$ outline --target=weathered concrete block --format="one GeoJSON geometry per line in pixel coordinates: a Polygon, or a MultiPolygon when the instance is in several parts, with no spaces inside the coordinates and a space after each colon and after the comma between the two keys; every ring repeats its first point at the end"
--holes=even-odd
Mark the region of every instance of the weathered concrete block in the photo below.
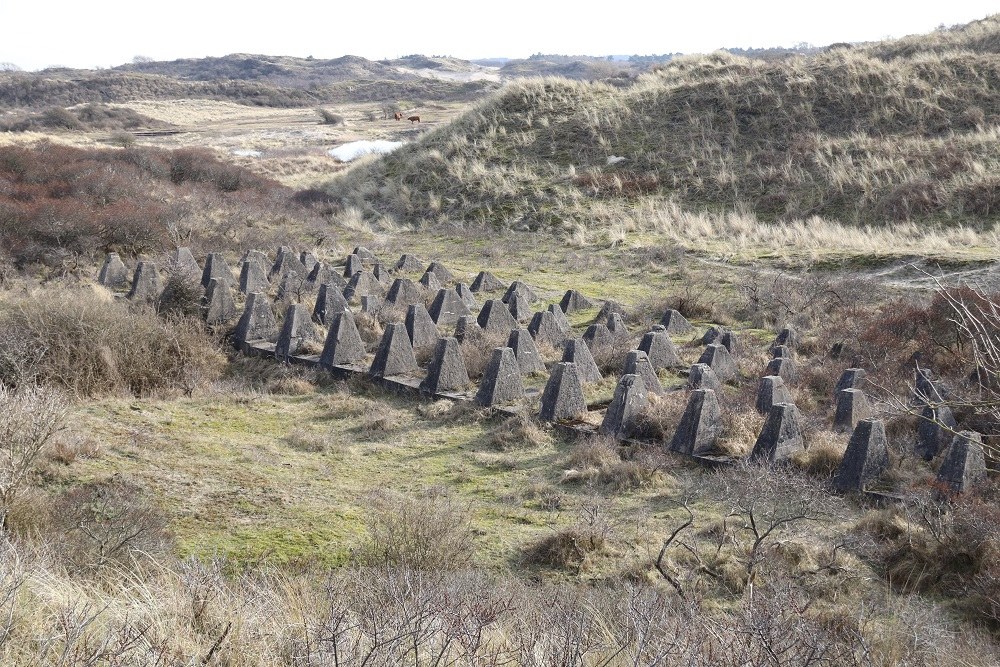
{"type": "Polygon", "coordinates": [[[587,345],[583,339],[568,339],[564,344],[562,361],[575,364],[575,372],[583,383],[599,382],[603,377],[587,345]]]}
{"type": "Polygon", "coordinates": [[[366,355],[366,349],[357,327],[352,312],[344,311],[333,313],[328,324],[329,330],[320,359],[320,365],[328,369],[336,365],[352,364],[362,361],[366,355]]]}
{"type": "Polygon", "coordinates": [[[288,271],[294,271],[303,277],[309,274],[306,270],[290,247],[286,246],[282,246],[278,250],[275,261],[271,268],[269,275],[269,279],[272,283],[281,280],[288,271]]]}
{"type": "Polygon", "coordinates": [[[858,389],[845,389],[838,392],[834,422],[834,431],[852,431],[860,420],[872,418],[871,410],[864,392],[858,389]]]}
{"type": "Polygon", "coordinates": [[[352,254],[357,256],[361,258],[365,261],[370,261],[374,262],[376,259],[374,252],[362,246],[357,246],[352,250],[352,254]]]}
{"type": "Polygon", "coordinates": [[[708,345],[718,343],[723,331],[724,330],[720,327],[712,325],[708,328],[701,338],[701,343],[704,345],[708,345]]]}
{"type": "Polygon", "coordinates": [[[889,456],[884,423],[880,420],[865,419],[858,422],[854,430],[843,458],[834,476],[833,483],[835,489],[841,492],[862,491],[870,484],[878,479],[889,466],[889,456]]]}
{"type": "Polygon", "coordinates": [[[689,372],[687,386],[691,389],[709,389],[716,392],[717,396],[722,394],[722,382],[710,366],[702,363],[697,363],[692,365],[689,372]]]}
{"type": "Polygon", "coordinates": [[[686,334],[692,332],[693,328],[686,318],[676,310],[671,309],[667,311],[661,319],[660,324],[665,327],[668,333],[678,335],[686,334]]]}
{"type": "Polygon", "coordinates": [[[469,309],[455,290],[451,288],[444,288],[439,290],[428,311],[431,317],[438,326],[445,327],[453,327],[460,316],[470,314],[469,309]]]}
{"type": "Polygon", "coordinates": [[[168,261],[168,270],[197,278],[201,276],[202,270],[188,247],[178,247],[171,254],[168,261]]]}
{"type": "Polygon", "coordinates": [[[485,302],[479,313],[477,320],[478,325],[485,331],[490,332],[506,333],[518,328],[518,323],[508,309],[507,305],[498,299],[492,299],[485,302]]]}
{"type": "Polygon", "coordinates": [[[214,326],[231,322],[237,315],[236,307],[229,282],[212,279],[204,297],[205,303],[205,317],[207,325],[214,326]]]}
{"type": "Polygon", "coordinates": [[[370,315],[376,315],[383,305],[382,301],[379,297],[372,295],[361,296],[360,302],[361,300],[360,306],[361,312],[370,315]]]}
{"type": "Polygon", "coordinates": [[[162,283],[155,263],[142,261],[137,265],[132,282],[131,288],[127,298],[131,301],[137,303],[155,303],[163,289],[162,283]]]}
{"type": "Polygon", "coordinates": [[[373,361],[369,370],[369,375],[374,378],[378,378],[390,376],[412,374],[419,370],[411,343],[404,325],[400,323],[391,323],[386,326],[385,331],[376,351],[373,361]]]}
{"type": "Polygon", "coordinates": [[[228,264],[221,253],[210,253],[206,259],[205,266],[202,273],[202,286],[207,288],[211,279],[223,280],[231,284],[234,282],[234,276],[228,264]]]}
{"type": "Polygon", "coordinates": [[[412,346],[416,349],[422,349],[434,345],[440,336],[438,328],[422,303],[408,305],[405,320],[405,329],[412,346]]]}
{"type": "Polygon", "coordinates": [[[681,365],[681,361],[676,347],[665,330],[647,332],[640,342],[638,348],[646,353],[650,363],[654,369],[672,369],[681,365]]]}
{"type": "Polygon", "coordinates": [[[519,366],[511,348],[495,348],[480,383],[475,399],[478,404],[485,407],[493,407],[512,403],[524,398],[524,391],[519,366]]]}
{"type": "Polygon", "coordinates": [[[122,288],[129,284],[129,278],[127,269],[117,253],[108,253],[98,276],[98,282],[108,288],[122,288]]]}
{"type": "Polygon", "coordinates": [[[545,371],[545,366],[538,352],[528,329],[516,328],[511,330],[506,345],[513,350],[522,375],[526,375],[537,372],[545,371]]]}
{"type": "Polygon", "coordinates": [[[362,270],[355,273],[351,278],[343,293],[348,302],[360,302],[361,297],[366,296],[374,296],[385,299],[386,289],[370,271],[362,270]]]}
{"type": "Polygon", "coordinates": [[[243,348],[247,343],[257,340],[274,340],[278,333],[277,320],[265,293],[256,292],[248,294],[243,313],[235,331],[234,340],[238,347],[243,348]]]}
{"type": "Polygon", "coordinates": [[[320,284],[319,290],[313,311],[313,320],[329,326],[335,314],[349,311],[349,306],[346,300],[340,291],[336,286],[328,284],[320,284]]]}
{"type": "Polygon", "coordinates": [[[930,369],[922,368],[918,368],[916,372],[913,400],[915,405],[932,405],[942,403],[947,396],[947,392],[944,389],[942,383],[933,379],[933,375],[930,369]]]}
{"type": "Polygon", "coordinates": [[[392,279],[389,271],[380,263],[376,262],[371,271],[378,281],[384,285],[390,283],[392,279]]]}
{"type": "Polygon", "coordinates": [[[493,292],[506,290],[507,285],[490,273],[485,271],[480,271],[471,284],[471,290],[474,292],[493,292]]]}
{"type": "Polygon", "coordinates": [[[784,328],[777,334],[773,345],[777,346],[782,345],[792,349],[798,348],[799,342],[799,337],[797,332],[793,327],[789,326],[784,328]]]}
{"type": "Polygon", "coordinates": [[[453,283],[457,280],[456,279],[452,272],[442,264],[436,261],[430,263],[426,270],[426,272],[434,274],[442,285],[453,283]]]}
{"type": "Polygon", "coordinates": [[[797,377],[797,372],[795,362],[789,357],[781,357],[771,359],[765,368],[764,375],[779,376],[788,384],[794,384],[797,377]]]}
{"type": "Polygon", "coordinates": [[[460,316],[457,320],[454,331],[456,339],[461,343],[476,340],[480,338],[484,335],[483,329],[479,326],[472,314],[460,316]]]}
{"type": "Polygon", "coordinates": [[[637,375],[642,378],[645,387],[648,392],[663,396],[666,393],[646,353],[640,350],[632,350],[626,356],[623,370],[623,374],[632,374],[637,375]]]}
{"type": "Polygon", "coordinates": [[[954,437],[950,446],[946,452],[937,476],[937,481],[948,486],[952,492],[959,493],[967,492],[975,484],[986,478],[985,458],[981,434],[973,431],[962,431],[954,437]]]}
{"type": "Polygon", "coordinates": [[[949,406],[941,405],[936,408],[924,405],[917,426],[917,440],[914,452],[925,460],[929,461],[947,448],[958,425],[949,406]]]}
{"type": "Polygon", "coordinates": [[[842,390],[851,388],[862,389],[866,378],[866,370],[859,368],[849,368],[844,371],[840,377],[835,387],[834,396],[842,390]]]}
{"type": "Polygon", "coordinates": [[[398,272],[414,272],[422,270],[426,262],[413,255],[409,254],[402,254],[393,269],[398,272]]]}
{"type": "Polygon", "coordinates": [[[616,338],[604,323],[600,323],[589,325],[582,337],[584,341],[589,347],[592,353],[596,353],[600,351],[609,349],[614,346],[616,342],[616,338]]]}
{"type": "Polygon", "coordinates": [[[428,369],[427,375],[421,383],[419,388],[422,392],[434,394],[442,392],[461,390],[471,382],[465,366],[458,340],[453,337],[438,338],[428,369]]]}
{"type": "Polygon", "coordinates": [[[543,421],[556,421],[578,417],[587,412],[587,406],[584,398],[582,382],[578,374],[576,364],[569,362],[560,362],[555,365],[543,391],[539,416],[543,421]]]}
{"type": "Polygon", "coordinates": [[[296,355],[308,338],[311,331],[311,321],[309,312],[305,306],[300,304],[292,304],[286,309],[280,333],[275,344],[275,358],[280,361],[288,361],[290,357],[296,355]]]}
{"type": "Polygon", "coordinates": [[[478,302],[468,286],[463,283],[456,283],[455,290],[466,305],[471,311],[478,308],[478,302]]]}
{"type": "Polygon", "coordinates": [[[541,311],[534,314],[527,328],[537,343],[544,343],[556,347],[560,346],[567,338],[567,334],[562,331],[558,325],[552,313],[548,311],[541,311]]]}
{"type": "Polygon", "coordinates": [[[267,271],[257,258],[252,258],[242,264],[240,273],[239,284],[239,288],[242,293],[247,294],[254,292],[266,293],[270,287],[267,271]]]}
{"type": "Polygon", "coordinates": [[[284,274],[279,283],[276,295],[276,301],[283,302],[297,301],[300,297],[303,285],[303,281],[298,273],[290,270],[284,274]]]}
{"type": "Polygon", "coordinates": [[[568,336],[572,330],[570,323],[566,315],[557,304],[551,304],[547,307],[547,311],[551,313],[560,331],[568,336]]]}
{"type": "Polygon", "coordinates": [[[432,293],[436,293],[442,289],[442,283],[434,272],[427,271],[420,278],[419,283],[425,290],[432,293]]]}
{"type": "Polygon", "coordinates": [[[619,313],[611,313],[607,319],[606,326],[613,337],[617,340],[626,339],[631,335],[622,317],[619,313]]]}
{"type": "Polygon", "coordinates": [[[424,302],[424,289],[408,278],[402,277],[394,280],[386,295],[386,302],[401,307],[424,302]]]}
{"type": "Polygon", "coordinates": [[[794,403],[791,393],[780,376],[763,376],[759,381],[755,406],[758,413],[765,415],[769,414],[772,406],[778,403],[794,403]]]}
{"type": "Polygon", "coordinates": [[[771,407],[764,425],[751,454],[751,460],[765,460],[771,462],[782,462],[791,458],[796,452],[803,451],[805,447],[801,427],[801,416],[795,405],[790,403],[776,403],[771,407]]]}
{"type": "Polygon", "coordinates": [[[343,273],[343,278],[350,279],[357,273],[365,270],[364,260],[358,255],[352,254],[347,256],[343,273]]]}
{"type": "Polygon", "coordinates": [[[531,306],[525,296],[519,292],[512,295],[507,304],[509,311],[516,321],[521,322],[527,322],[532,316],[531,306]]]}
{"type": "Polygon", "coordinates": [[[509,304],[514,295],[519,293],[530,303],[534,303],[539,299],[530,287],[521,281],[517,280],[510,284],[502,300],[505,303],[509,304]]]}
{"type": "Polygon", "coordinates": [[[715,391],[708,389],[696,389],[691,392],[686,409],[678,425],[670,444],[669,449],[675,452],[690,455],[697,455],[707,453],[715,446],[722,431],[722,422],[721,413],[715,391]]]}
{"type": "Polygon", "coordinates": [[[737,334],[730,330],[724,330],[719,338],[719,343],[725,347],[731,354],[737,354],[739,347],[739,340],[737,334]]]}
{"type": "Polygon", "coordinates": [[[564,295],[560,303],[560,307],[563,312],[568,314],[577,311],[590,309],[595,307],[595,303],[575,289],[569,289],[564,295]]]}
{"type": "Polygon", "coordinates": [[[309,274],[318,262],[315,254],[309,251],[301,251],[299,257],[299,261],[303,266],[306,272],[305,275],[309,274]]]}
{"type": "MultiPolygon", "coordinates": [[[[595,321],[604,321],[606,322],[612,313],[616,313],[624,318],[627,314],[624,306],[619,302],[612,300],[606,300],[599,311],[595,321]]],[[[608,323],[609,329],[610,327],[610,323],[608,323]]]]}
{"type": "Polygon", "coordinates": [[[322,262],[317,262],[312,266],[306,279],[306,288],[310,291],[314,291],[318,290],[320,286],[325,284],[337,287],[341,290],[346,286],[346,281],[340,276],[339,272],[335,270],[329,265],[322,262]]]}
{"type": "Polygon", "coordinates": [[[777,358],[793,358],[793,353],[791,349],[786,346],[782,345],[772,346],[769,350],[772,359],[777,358]]]}
{"type": "Polygon", "coordinates": [[[727,348],[722,345],[714,342],[706,347],[697,363],[705,364],[711,367],[715,373],[722,382],[728,382],[735,379],[738,375],[738,371],[735,363],[727,348]]]}
{"type": "Polygon", "coordinates": [[[642,378],[635,374],[626,374],[620,379],[601,425],[599,431],[616,439],[627,439],[635,432],[636,420],[648,404],[648,395],[642,378]]]}

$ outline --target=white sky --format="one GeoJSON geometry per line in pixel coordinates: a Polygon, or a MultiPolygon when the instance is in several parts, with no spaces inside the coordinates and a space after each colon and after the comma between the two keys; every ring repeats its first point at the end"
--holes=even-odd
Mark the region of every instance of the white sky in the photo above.
{"type": "Polygon", "coordinates": [[[58,65],[91,68],[119,65],[139,54],[161,60],[245,53],[333,58],[348,54],[374,59],[393,58],[408,54],[447,55],[468,59],[499,56],[526,57],[536,52],[591,55],[707,52],[722,47],[790,46],[803,41],[819,46],[841,41],[856,42],[928,32],[941,24],[954,25],[1000,12],[1000,1],[899,2],[848,0],[814,3],[807,0],[750,1],[594,0],[412,0],[292,0],[263,3],[252,0],[169,0],[160,3],[147,0],[0,0],[0,63],[13,63],[26,70],[58,65]]]}

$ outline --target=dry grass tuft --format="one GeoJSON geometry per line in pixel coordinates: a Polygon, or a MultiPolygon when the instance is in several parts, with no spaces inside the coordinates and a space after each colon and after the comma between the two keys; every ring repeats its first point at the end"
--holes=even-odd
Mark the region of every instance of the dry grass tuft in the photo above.
{"type": "Polygon", "coordinates": [[[508,418],[492,427],[489,432],[488,441],[490,445],[501,451],[506,451],[524,449],[536,449],[550,445],[553,441],[551,434],[542,428],[537,421],[527,416],[519,414],[508,418]]]}
{"type": "Polygon", "coordinates": [[[816,477],[831,478],[839,466],[847,447],[847,436],[829,431],[818,431],[811,433],[808,442],[808,448],[793,455],[792,463],[808,474],[816,477]]]}

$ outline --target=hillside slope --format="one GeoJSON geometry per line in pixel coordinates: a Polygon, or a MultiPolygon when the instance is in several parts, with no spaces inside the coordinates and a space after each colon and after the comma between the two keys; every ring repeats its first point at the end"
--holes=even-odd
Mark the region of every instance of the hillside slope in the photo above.
{"type": "MultiPolygon", "coordinates": [[[[407,223],[447,220],[501,227],[557,230],[613,223],[651,204],[669,202],[704,211],[750,210],[764,221],[787,221],[818,216],[851,224],[875,224],[906,220],[991,227],[1000,209],[1000,55],[994,50],[920,51],[913,57],[888,58],[869,47],[835,49],[807,58],[762,62],[725,54],[680,58],[628,88],[551,79],[515,83],[455,121],[390,156],[357,169],[327,188],[347,206],[407,223]]],[[[1000,22],[994,18],[976,25],[977,44],[995,44],[1000,22]]]]}

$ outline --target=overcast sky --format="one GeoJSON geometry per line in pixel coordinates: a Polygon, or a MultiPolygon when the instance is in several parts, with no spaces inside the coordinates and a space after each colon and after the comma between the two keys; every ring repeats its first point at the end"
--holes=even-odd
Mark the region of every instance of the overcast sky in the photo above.
{"type": "Polygon", "coordinates": [[[12,63],[26,70],[55,66],[95,68],[124,64],[139,55],[161,60],[245,53],[333,58],[348,54],[374,59],[393,58],[408,54],[447,55],[468,59],[503,56],[524,58],[536,52],[591,55],[707,52],[724,47],[759,47],[865,41],[932,31],[936,26],[968,22],[1000,11],[1000,3],[972,0],[921,3],[849,0],[813,3],[806,0],[675,2],[668,0],[592,1],[505,0],[501,1],[401,0],[290,0],[263,5],[245,0],[170,0],[163,2],[104,0],[0,0],[0,25],[5,26],[0,44],[0,63],[12,63]]]}

